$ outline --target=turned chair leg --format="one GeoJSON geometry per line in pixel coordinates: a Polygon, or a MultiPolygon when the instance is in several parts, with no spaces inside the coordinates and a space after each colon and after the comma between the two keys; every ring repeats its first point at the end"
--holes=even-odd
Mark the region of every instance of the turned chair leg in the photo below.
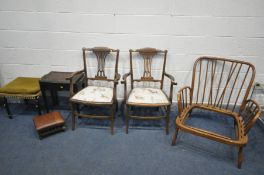
{"type": "Polygon", "coordinates": [[[128,129],[129,125],[128,127],[129,123],[129,106],[125,104],[126,106],[125,107],[126,113],[125,117],[126,115],[126,134],[128,134],[128,129]]]}
{"type": "Polygon", "coordinates": [[[76,121],[75,114],[75,108],[73,102],[71,106],[72,108],[72,130],[75,130],[76,121]]]}
{"type": "Polygon", "coordinates": [[[111,107],[111,110],[110,108],[111,111],[110,110],[111,113],[110,119],[111,121],[111,127],[110,125],[111,131],[111,135],[114,135],[114,121],[116,106],[115,102],[111,107]]]}
{"type": "Polygon", "coordinates": [[[7,100],[6,96],[5,98],[4,96],[4,106],[6,110],[7,114],[10,120],[11,119],[13,118],[11,113],[9,107],[7,100]]]}
{"type": "Polygon", "coordinates": [[[115,108],[116,113],[117,112],[119,107],[118,106],[118,101],[116,99],[115,108]]]}
{"type": "Polygon", "coordinates": [[[166,132],[167,136],[169,133],[169,129],[170,115],[170,106],[167,106],[166,113],[166,132]]]}
{"type": "Polygon", "coordinates": [[[176,143],[176,141],[179,129],[177,126],[175,132],[173,135],[172,141],[172,145],[175,145],[176,143]]]}
{"type": "Polygon", "coordinates": [[[243,158],[243,146],[240,146],[238,149],[238,157],[237,162],[237,166],[240,170],[242,164],[243,158]]]}

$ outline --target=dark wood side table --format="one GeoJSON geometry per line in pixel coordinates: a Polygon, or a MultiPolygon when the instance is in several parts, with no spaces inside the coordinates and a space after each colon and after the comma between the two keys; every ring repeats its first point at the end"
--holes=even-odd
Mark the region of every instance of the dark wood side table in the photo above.
{"type": "MultiPolygon", "coordinates": [[[[52,71],[42,77],[39,81],[42,94],[44,102],[45,107],[47,112],[49,112],[46,93],[47,90],[50,91],[50,92],[52,99],[53,106],[59,104],[58,95],[57,91],[69,91],[70,89],[70,81],[65,78],[69,77],[72,73],[73,72],[60,72],[52,71]]],[[[83,84],[83,77],[81,74],[78,78],[77,76],[76,79],[72,81],[74,81],[74,91],[76,92],[78,91],[78,87],[81,87],[83,84]]]]}

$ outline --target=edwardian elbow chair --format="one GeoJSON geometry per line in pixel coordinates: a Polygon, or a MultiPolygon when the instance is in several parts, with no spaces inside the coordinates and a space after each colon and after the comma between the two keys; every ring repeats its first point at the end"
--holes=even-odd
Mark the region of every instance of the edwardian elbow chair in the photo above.
{"type": "Polygon", "coordinates": [[[201,57],[195,63],[193,69],[192,83],[190,87],[184,87],[178,91],[178,111],[179,113],[176,119],[176,130],[173,136],[172,145],[176,144],[177,135],[179,130],[210,139],[219,142],[231,145],[238,147],[238,156],[237,165],[240,169],[243,160],[242,149],[248,143],[248,138],[247,134],[261,114],[260,106],[255,101],[247,99],[255,77],[255,69],[253,65],[247,62],[223,58],[201,57]],[[235,137],[230,137],[214,132],[191,126],[186,121],[191,115],[193,110],[198,109],[203,110],[207,110],[219,113],[231,117],[234,121],[234,132],[235,137]]]}
{"type": "Polygon", "coordinates": [[[117,104],[116,93],[116,87],[121,76],[118,73],[118,68],[119,50],[105,47],[95,47],[93,48],[83,48],[83,60],[84,68],[81,70],[74,73],[69,77],[70,81],[70,92],[71,96],[70,100],[72,108],[72,130],[75,130],[76,117],[84,118],[107,119],[111,122],[110,126],[112,135],[114,132],[114,118],[117,104]],[[79,109],[79,105],[100,106],[104,106],[109,107],[110,111],[110,115],[83,114],[79,109]],[[73,79],[79,74],[83,75],[84,79],[85,88],[74,94],[73,79]],[[107,67],[109,73],[107,78],[107,70],[104,69],[107,64],[109,66],[111,63],[114,64],[114,70],[109,67],[107,67]],[[90,70],[87,70],[87,62],[93,60],[95,60],[89,66],[90,70]],[[96,64],[97,59],[97,67],[90,67],[96,64]],[[94,74],[92,73],[94,69],[94,74]],[[88,56],[90,57],[88,60],[88,56]]]}
{"type": "Polygon", "coordinates": [[[173,77],[165,72],[166,61],[167,55],[167,50],[160,50],[153,48],[144,48],[140,49],[134,50],[131,49],[129,50],[130,54],[130,72],[124,75],[122,83],[124,84],[124,97],[126,112],[126,133],[128,133],[129,121],[130,119],[147,120],[152,120],[165,119],[166,123],[166,132],[168,135],[169,129],[169,118],[171,103],[172,101],[173,85],[177,85],[176,84],[173,77]],[[131,108],[135,107],[150,107],[161,108],[165,110],[165,116],[139,116],[131,113],[131,108]],[[171,81],[169,86],[170,86],[169,96],[163,91],[164,85],[164,77],[168,77],[171,81]],[[132,90],[128,91],[128,84],[127,79],[130,75],[130,84],[132,90]],[[150,87],[152,82],[154,87],[150,87]],[[154,74],[154,70],[156,73],[156,77],[154,74]],[[156,71],[157,70],[162,70],[160,71],[156,71]]]}

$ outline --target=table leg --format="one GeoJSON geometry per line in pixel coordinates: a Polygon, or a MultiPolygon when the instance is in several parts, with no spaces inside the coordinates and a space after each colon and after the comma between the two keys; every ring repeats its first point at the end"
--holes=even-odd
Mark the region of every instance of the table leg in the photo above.
{"type": "Polygon", "coordinates": [[[48,114],[49,110],[47,102],[46,92],[45,88],[42,87],[41,90],[44,103],[45,109],[46,107],[46,111],[48,114]]]}
{"type": "Polygon", "coordinates": [[[38,112],[38,115],[41,115],[40,100],[39,97],[37,97],[35,106],[38,112]]]}
{"type": "Polygon", "coordinates": [[[56,89],[51,89],[50,92],[52,99],[53,106],[57,106],[59,104],[58,99],[58,93],[56,89]]]}

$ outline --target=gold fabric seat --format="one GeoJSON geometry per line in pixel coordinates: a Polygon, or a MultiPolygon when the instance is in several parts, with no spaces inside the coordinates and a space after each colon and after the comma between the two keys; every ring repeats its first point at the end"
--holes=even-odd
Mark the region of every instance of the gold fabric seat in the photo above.
{"type": "Polygon", "coordinates": [[[0,89],[0,93],[9,94],[35,94],[40,91],[39,80],[39,78],[23,77],[17,77],[17,78],[1,88],[0,89]]]}
{"type": "Polygon", "coordinates": [[[11,113],[7,102],[7,98],[26,99],[30,99],[35,101],[36,105],[35,105],[38,110],[38,113],[41,114],[39,106],[39,96],[41,95],[39,83],[39,78],[27,77],[17,77],[17,78],[7,84],[1,88],[0,89],[0,97],[4,99],[4,105],[8,114],[9,118],[12,118],[12,114],[11,113]]]}

